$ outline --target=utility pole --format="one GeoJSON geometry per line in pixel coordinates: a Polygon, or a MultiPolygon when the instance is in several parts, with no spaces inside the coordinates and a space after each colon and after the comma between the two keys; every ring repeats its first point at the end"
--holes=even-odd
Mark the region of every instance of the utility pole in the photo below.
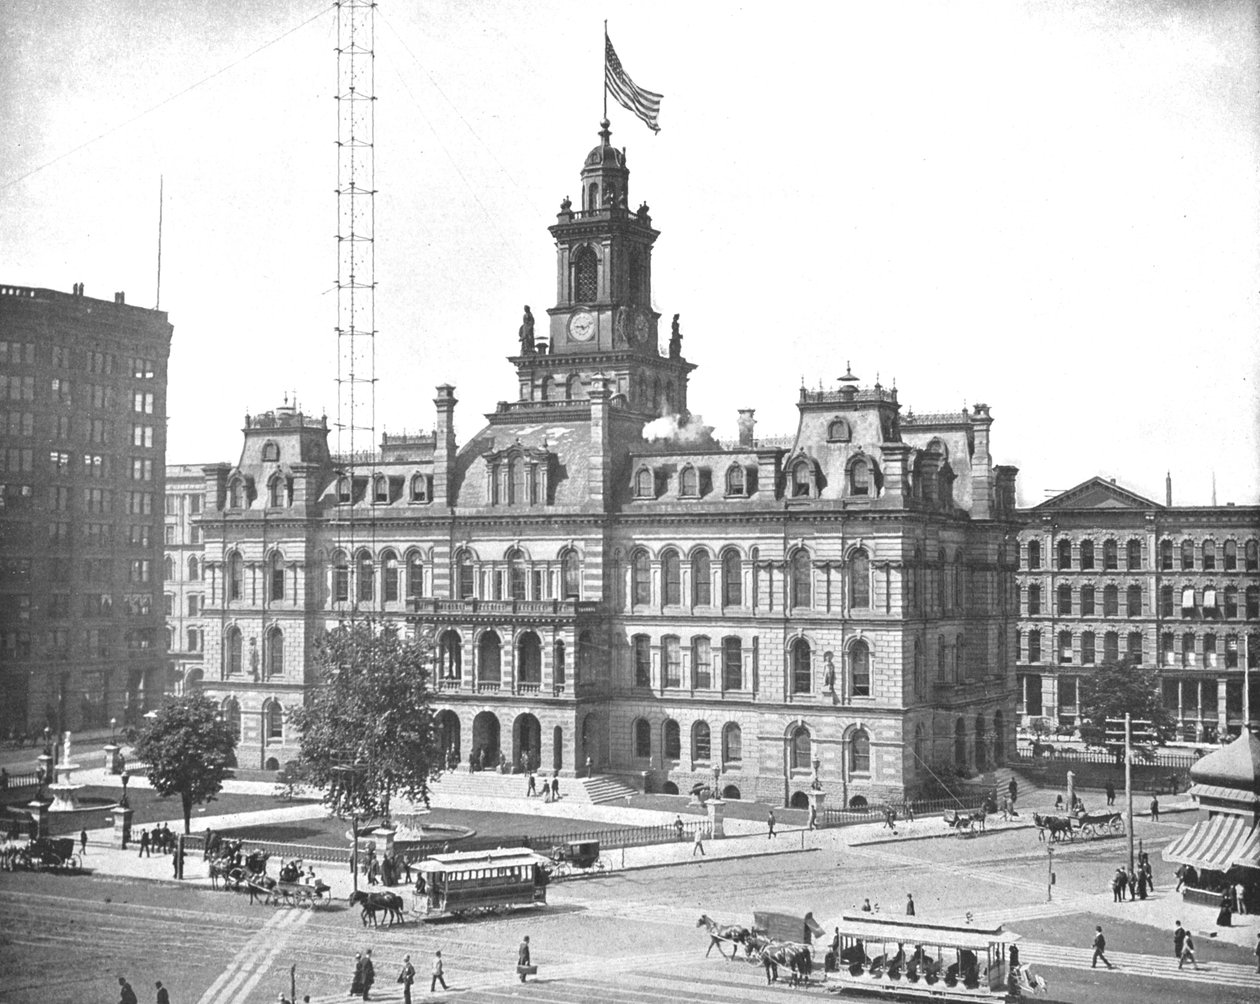
{"type": "Polygon", "coordinates": [[[1047,880],[1047,902],[1052,902],[1052,888],[1055,883],[1055,874],[1053,870],[1053,848],[1047,840],[1048,867],[1047,880]]]}
{"type": "Polygon", "coordinates": [[[1125,718],[1125,778],[1126,800],[1126,825],[1128,844],[1128,858],[1130,875],[1133,871],[1135,860],[1134,849],[1133,816],[1133,800],[1131,762],[1132,757],[1131,744],[1131,731],[1132,727],[1131,714],[1126,711],[1125,718]]]}

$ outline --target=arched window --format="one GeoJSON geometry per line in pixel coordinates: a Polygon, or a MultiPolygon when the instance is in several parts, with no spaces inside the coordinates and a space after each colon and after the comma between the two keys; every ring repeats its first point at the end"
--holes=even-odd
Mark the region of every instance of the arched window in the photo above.
{"type": "Polygon", "coordinates": [[[661,648],[664,676],[664,687],[677,688],[682,687],[682,664],[680,639],[676,636],[669,635],[661,637],[661,648]]]}
{"type": "Polygon", "coordinates": [[[1142,586],[1134,584],[1128,587],[1126,597],[1127,617],[1134,618],[1142,616],[1142,609],[1143,605],[1142,594],[1142,586]]]}
{"type": "Polygon", "coordinates": [[[1036,663],[1041,661],[1041,634],[1040,630],[1035,629],[1028,632],[1028,661],[1036,663]]]}
{"type": "Polygon", "coordinates": [[[1119,659],[1119,636],[1117,632],[1113,631],[1109,631],[1104,634],[1104,650],[1103,657],[1105,663],[1116,663],[1119,659]]]}
{"type": "Polygon", "coordinates": [[[792,692],[799,694],[809,694],[812,689],[812,653],[810,644],[805,639],[797,639],[791,646],[792,692]]]}
{"type": "MultiPolygon", "coordinates": [[[[1227,619],[1232,619],[1238,617],[1238,587],[1231,585],[1225,587],[1224,591],[1224,597],[1223,616],[1227,619]]],[[[1171,615],[1171,589],[1169,589],[1169,615],[1171,615]]]]}
{"type": "Polygon", "coordinates": [[[870,649],[865,641],[859,640],[850,645],[849,656],[851,683],[851,692],[854,697],[871,697],[870,649]]]}
{"type": "Polygon", "coordinates": [[[261,456],[263,462],[278,462],[280,458],[280,453],[278,444],[273,441],[267,441],[263,446],[261,456]]]}
{"type": "Polygon", "coordinates": [[[1112,539],[1106,539],[1103,545],[1103,569],[1109,571],[1113,571],[1118,569],[1118,546],[1116,540],[1112,539]]]}
{"type": "Polygon", "coordinates": [[[243,560],[239,552],[233,552],[228,558],[228,600],[240,600],[243,595],[243,560]]]}
{"type": "Polygon", "coordinates": [[[746,495],[746,471],[740,464],[734,464],[726,471],[726,495],[742,497],[746,495]]]}
{"type": "Polygon", "coordinates": [[[695,689],[702,690],[710,689],[712,685],[711,666],[711,643],[709,638],[704,636],[697,636],[692,639],[692,653],[693,685],[695,689]]]}
{"type": "Polygon", "coordinates": [[[475,571],[471,554],[466,550],[462,550],[457,554],[456,563],[456,570],[458,598],[462,600],[468,600],[475,597],[475,571]]]}
{"type": "Polygon", "coordinates": [[[794,771],[807,771],[811,769],[812,747],[812,739],[808,728],[799,726],[792,731],[789,742],[789,751],[790,769],[794,771]]]}
{"type": "Polygon", "coordinates": [[[564,685],[566,678],[566,646],[563,640],[558,639],[555,643],[553,653],[553,683],[558,687],[564,685]]]}
{"type": "Polygon", "coordinates": [[[711,587],[711,566],[709,554],[707,550],[700,548],[693,553],[691,562],[692,606],[710,606],[712,602],[711,587]]]}
{"type": "Polygon", "coordinates": [[[1096,661],[1096,636],[1094,632],[1090,631],[1084,631],[1081,636],[1081,662],[1085,665],[1093,665],[1096,661]]]}
{"type": "Polygon", "coordinates": [[[742,733],[739,725],[732,722],[724,726],[722,738],[723,744],[723,761],[727,763],[738,762],[742,760],[742,733]]]}
{"type": "Polygon", "coordinates": [[[1246,571],[1256,571],[1260,566],[1260,545],[1255,539],[1246,541],[1244,552],[1244,562],[1246,571]]]}
{"type": "Polygon", "coordinates": [[[1072,662],[1073,650],[1073,638],[1071,630],[1061,630],[1058,635],[1058,660],[1060,664],[1068,664],[1072,662]]]}
{"type": "Polygon", "coordinates": [[[437,669],[439,677],[446,680],[459,680],[462,673],[462,648],[460,636],[453,630],[446,630],[439,638],[437,649],[437,669]]]}
{"type": "Polygon", "coordinates": [[[915,727],[913,751],[914,749],[915,765],[916,771],[921,770],[927,766],[926,736],[923,724],[919,723],[915,727]]]}
{"type": "Polygon", "coordinates": [[[680,730],[678,722],[672,719],[667,719],[663,727],[663,757],[667,760],[678,761],[681,756],[681,747],[680,730]]]}
{"type": "Polygon", "coordinates": [[[174,570],[174,559],[169,555],[165,557],[163,565],[163,581],[172,581],[175,579],[174,570]]]}
{"type": "Polygon", "coordinates": [[[365,549],[358,552],[357,560],[357,599],[361,602],[369,602],[373,600],[375,595],[375,566],[371,553],[365,549]]]}
{"type": "Polygon", "coordinates": [[[429,502],[431,498],[429,476],[421,473],[417,473],[410,479],[410,497],[412,502],[423,503],[429,502]]]}
{"type": "Polygon", "coordinates": [[[654,477],[650,468],[642,467],[636,472],[635,479],[635,496],[638,498],[653,498],[655,494],[654,487],[654,477]]]}
{"type": "Polygon", "coordinates": [[[1061,584],[1057,590],[1057,600],[1056,613],[1060,616],[1066,616],[1072,614],[1072,587],[1068,584],[1061,584]]]}
{"type": "Polygon", "coordinates": [[[1182,570],[1193,570],[1195,565],[1194,556],[1194,546],[1191,540],[1187,539],[1182,541],[1180,552],[1180,566],[1182,570]]]}
{"type": "Polygon", "coordinates": [[[1131,571],[1140,570],[1142,566],[1142,548],[1141,541],[1135,538],[1128,541],[1126,545],[1126,561],[1127,569],[1131,571]]]}
{"type": "Polygon", "coordinates": [[[1062,570],[1072,569],[1072,545],[1070,539],[1062,538],[1057,543],[1057,567],[1062,570]]]}
{"type": "Polygon", "coordinates": [[[578,552],[572,548],[568,548],[562,556],[562,594],[564,598],[581,598],[581,571],[578,552]]]}
{"type": "Polygon", "coordinates": [[[200,577],[200,567],[197,557],[191,556],[188,562],[188,579],[191,581],[198,581],[200,577]]]}
{"type": "Polygon", "coordinates": [[[278,628],[274,628],[269,631],[267,638],[267,657],[266,661],[267,673],[269,677],[275,677],[282,676],[284,672],[284,641],[282,631],[278,628]]]}
{"type": "Polygon", "coordinates": [[[871,604],[870,571],[870,565],[869,556],[864,549],[858,549],[850,556],[848,572],[849,576],[849,591],[850,607],[854,609],[868,608],[871,604]]]}
{"type": "Polygon", "coordinates": [[[239,741],[241,733],[241,711],[239,703],[233,698],[229,698],[222,704],[222,712],[225,723],[233,736],[239,741]]]}
{"type": "Polygon", "coordinates": [[[864,729],[856,729],[852,735],[849,745],[849,769],[851,774],[869,774],[871,769],[870,762],[870,736],[864,729]]]}
{"type": "Polygon", "coordinates": [[[350,504],[353,500],[353,496],[352,483],[350,478],[343,475],[338,479],[337,486],[337,499],[339,504],[350,504]]]}
{"type": "Polygon", "coordinates": [[[599,188],[598,184],[593,182],[588,187],[586,209],[591,212],[597,212],[601,208],[599,200],[599,188]]]}
{"type": "Polygon", "coordinates": [[[399,564],[397,556],[392,550],[388,550],[382,555],[383,597],[385,602],[397,602],[399,598],[399,564]]]}
{"type": "Polygon", "coordinates": [[[709,725],[704,721],[696,721],[692,727],[692,759],[696,761],[705,762],[709,761],[711,757],[711,735],[709,725]]]}
{"type": "Polygon", "coordinates": [[[808,552],[803,549],[798,549],[791,556],[791,607],[812,607],[812,564],[808,552]]]}
{"type": "Polygon", "coordinates": [[[681,604],[681,575],[680,558],[678,552],[672,548],[667,550],[661,555],[662,574],[664,597],[664,604],[668,606],[676,606],[681,604]]]}
{"type": "Polygon", "coordinates": [[[639,718],[634,721],[633,730],[634,754],[636,758],[648,760],[651,756],[651,730],[649,721],[644,718],[639,718]]]}
{"type": "Polygon", "coordinates": [[[269,701],[264,712],[264,725],[267,743],[283,743],[283,710],[281,704],[275,701],[269,701]]]}
{"type": "Polygon", "coordinates": [[[390,500],[389,483],[388,478],[381,474],[378,474],[373,477],[373,501],[376,503],[388,503],[390,500]]]}
{"type": "Polygon", "coordinates": [[[1202,545],[1203,566],[1204,570],[1216,570],[1216,546],[1214,541],[1210,540],[1205,540],[1202,545]]]}
{"type": "Polygon", "coordinates": [[[225,646],[227,657],[227,672],[229,676],[239,675],[243,672],[242,651],[242,633],[237,627],[230,627],[227,633],[225,646]]]}
{"type": "Polygon", "coordinates": [[[285,596],[285,571],[283,557],[279,552],[273,552],[269,560],[269,577],[270,597],[273,602],[282,601],[285,596]]]}
{"type": "Polygon", "coordinates": [[[723,691],[738,691],[743,689],[743,675],[742,638],[729,636],[722,639],[722,657],[723,691]]]}
{"type": "Polygon", "coordinates": [[[1141,665],[1143,661],[1143,633],[1140,631],[1132,631],[1127,635],[1126,657],[1136,665],[1141,665]]]}
{"type": "Polygon", "coordinates": [[[683,497],[699,497],[699,480],[697,468],[689,464],[683,467],[679,476],[679,494],[683,497]]]}
{"type": "Polygon", "coordinates": [[[1113,584],[1109,584],[1104,587],[1103,594],[1103,617],[1109,617],[1118,616],[1118,588],[1113,584]]]}
{"type": "Polygon", "coordinates": [[[1092,540],[1083,540],[1080,545],[1080,568],[1083,570],[1094,570],[1094,544],[1092,540]]]}
{"type": "Polygon", "coordinates": [[[742,563],[739,553],[734,549],[729,549],[722,553],[721,563],[722,581],[722,597],[724,606],[737,607],[742,605],[742,563]]]}
{"type": "Polygon", "coordinates": [[[567,379],[565,383],[565,399],[570,401],[585,398],[584,386],[583,382],[579,374],[572,374],[567,379]]]}
{"type": "Polygon", "coordinates": [[[228,494],[228,507],[232,509],[238,509],[243,507],[244,499],[244,483],[238,478],[233,478],[229,485],[228,494]]]}
{"type": "Polygon", "coordinates": [[[921,644],[917,638],[914,645],[913,666],[913,682],[915,695],[922,695],[926,690],[926,675],[923,652],[921,644]]]}
{"type": "Polygon", "coordinates": [[[1080,602],[1080,612],[1082,616],[1093,616],[1095,611],[1095,587],[1092,585],[1085,585],[1081,587],[1080,602]]]}
{"type": "Polygon", "coordinates": [[[1248,586],[1245,593],[1245,618],[1251,620],[1260,618],[1260,587],[1254,586],[1248,586]]]}
{"type": "Polygon", "coordinates": [[[1223,566],[1225,571],[1233,571],[1237,569],[1237,543],[1231,539],[1225,541],[1223,547],[1223,566]]]}
{"type": "Polygon", "coordinates": [[[528,574],[524,553],[519,549],[513,548],[507,553],[507,559],[509,566],[509,593],[512,600],[527,600],[528,574]]]}
{"type": "Polygon", "coordinates": [[[651,601],[650,563],[646,550],[641,549],[634,552],[631,559],[631,587],[632,605],[648,605],[651,601]]]}
{"type": "Polygon", "coordinates": [[[1041,611],[1041,587],[1037,584],[1033,584],[1028,587],[1027,593],[1028,599],[1028,615],[1039,615],[1041,611]]]}
{"type": "Polygon", "coordinates": [[[541,669],[542,655],[541,642],[537,634],[532,631],[524,631],[519,638],[517,648],[518,663],[517,667],[518,682],[524,684],[537,685],[541,683],[541,669]]]}
{"type": "Polygon", "coordinates": [[[634,676],[634,683],[635,687],[651,688],[651,640],[646,634],[636,634],[631,639],[634,676]]]}
{"type": "Polygon", "coordinates": [[[1028,542],[1027,551],[1027,567],[1032,570],[1040,569],[1041,565],[1041,554],[1040,541],[1033,540],[1028,542]]]}
{"type": "Polygon", "coordinates": [[[866,496],[871,494],[870,487],[871,476],[870,467],[865,459],[856,459],[850,467],[850,493],[855,496],[866,496]]]}
{"type": "Polygon", "coordinates": [[[270,478],[268,482],[268,506],[272,508],[279,508],[284,506],[285,502],[284,480],[278,472],[270,478]]]}
{"type": "Polygon", "coordinates": [[[810,497],[813,484],[813,474],[810,462],[802,459],[792,467],[792,476],[791,493],[793,498],[805,498],[810,497]]]}
{"type": "Polygon", "coordinates": [[[333,554],[333,571],[332,594],[334,602],[344,602],[349,600],[349,570],[347,554],[339,550],[333,554]]]}
{"type": "Polygon", "coordinates": [[[495,631],[489,630],[482,635],[479,641],[478,649],[479,663],[477,676],[479,681],[494,684],[501,683],[502,668],[501,659],[501,639],[495,631]]]}
{"type": "MultiPolygon", "coordinates": [[[[598,297],[598,258],[594,250],[588,246],[583,246],[576,251],[573,258],[574,290],[573,297],[575,302],[587,304],[595,301],[598,297]]],[[[593,185],[591,189],[592,200],[597,196],[597,187],[593,185]]],[[[597,209],[598,205],[593,205],[591,209],[597,209]]]]}
{"type": "Polygon", "coordinates": [[[835,418],[828,424],[827,437],[830,442],[848,442],[851,437],[850,427],[846,421],[842,418],[835,418]]]}

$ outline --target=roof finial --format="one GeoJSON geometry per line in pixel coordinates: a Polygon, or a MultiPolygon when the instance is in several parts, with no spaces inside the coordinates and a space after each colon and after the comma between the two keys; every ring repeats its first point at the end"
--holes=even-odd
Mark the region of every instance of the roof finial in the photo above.
{"type": "Polygon", "coordinates": [[[838,379],[842,382],[850,383],[858,381],[858,377],[854,376],[851,371],[851,363],[846,359],[846,371],[844,375],[838,379]]]}

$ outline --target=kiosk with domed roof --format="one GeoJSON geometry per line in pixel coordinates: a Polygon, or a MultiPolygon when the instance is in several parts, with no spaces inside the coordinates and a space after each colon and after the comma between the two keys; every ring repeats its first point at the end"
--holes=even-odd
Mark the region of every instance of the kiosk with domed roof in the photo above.
{"type": "Polygon", "coordinates": [[[1232,742],[1206,756],[1191,768],[1191,793],[1207,815],[1163,851],[1165,862],[1188,867],[1182,895],[1186,901],[1217,905],[1223,893],[1239,885],[1243,886],[1245,906],[1249,914],[1260,908],[1260,738],[1248,730],[1232,742]]]}

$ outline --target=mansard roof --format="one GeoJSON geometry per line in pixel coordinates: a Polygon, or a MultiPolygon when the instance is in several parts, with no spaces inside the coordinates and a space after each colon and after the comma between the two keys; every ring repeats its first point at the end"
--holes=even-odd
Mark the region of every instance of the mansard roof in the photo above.
{"type": "Polygon", "coordinates": [[[1164,509],[1164,506],[1118,485],[1113,481],[1096,476],[1031,508],[1030,512],[1044,513],[1060,510],[1105,509],[1109,510],[1122,509],[1137,510],[1164,509]]]}
{"type": "Polygon", "coordinates": [[[548,453],[553,459],[551,492],[554,506],[584,506],[589,500],[588,458],[591,448],[588,421],[567,421],[547,420],[490,425],[484,428],[459,449],[455,473],[455,505],[460,508],[480,508],[488,506],[490,467],[486,457],[498,458],[519,452],[526,459],[541,457],[548,453]]]}

